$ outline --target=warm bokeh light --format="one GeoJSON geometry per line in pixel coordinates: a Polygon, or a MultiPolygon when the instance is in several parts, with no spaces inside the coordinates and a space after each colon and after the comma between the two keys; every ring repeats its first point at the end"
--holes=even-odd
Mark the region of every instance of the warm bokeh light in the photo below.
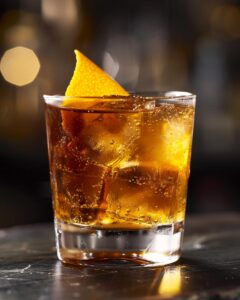
{"type": "Polygon", "coordinates": [[[166,297],[170,297],[179,294],[181,291],[181,268],[179,267],[177,267],[173,269],[167,269],[164,274],[160,284],[158,292],[159,292],[159,295],[166,297]]]}
{"type": "Polygon", "coordinates": [[[117,74],[118,74],[119,70],[119,62],[115,59],[112,56],[109,52],[105,52],[103,58],[103,68],[111,77],[115,79],[117,74]]]}
{"type": "Polygon", "coordinates": [[[224,5],[220,5],[215,8],[212,12],[211,17],[211,24],[213,29],[221,31],[227,35],[228,36],[234,38],[239,38],[240,36],[240,8],[236,5],[226,4],[224,5]]]}
{"type": "MultiPolygon", "coordinates": [[[[45,19],[48,21],[55,22],[57,25],[66,29],[66,25],[68,27],[77,23],[78,19],[77,1],[75,0],[42,0],[41,5],[43,17],[45,19]]],[[[78,0],[78,6],[81,2],[78,0]]]]}
{"type": "Polygon", "coordinates": [[[15,85],[19,86],[23,86],[28,84],[32,82],[36,77],[39,71],[40,67],[40,63],[37,56],[31,49],[23,47],[16,47],[10,49],[6,51],[2,57],[0,64],[0,70],[5,80],[15,85]]]}

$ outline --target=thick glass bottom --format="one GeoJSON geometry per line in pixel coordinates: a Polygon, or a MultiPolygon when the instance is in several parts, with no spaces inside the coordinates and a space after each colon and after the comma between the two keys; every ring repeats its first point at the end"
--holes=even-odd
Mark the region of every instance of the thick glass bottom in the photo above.
{"type": "Polygon", "coordinates": [[[158,226],[150,229],[134,229],[129,230],[123,229],[109,229],[97,228],[68,224],[55,219],[55,226],[58,258],[65,263],[82,266],[107,267],[118,267],[125,266],[129,267],[146,266],[153,266],[166,265],[174,262],[178,260],[180,256],[183,233],[183,222],[176,223],[158,226]]]}

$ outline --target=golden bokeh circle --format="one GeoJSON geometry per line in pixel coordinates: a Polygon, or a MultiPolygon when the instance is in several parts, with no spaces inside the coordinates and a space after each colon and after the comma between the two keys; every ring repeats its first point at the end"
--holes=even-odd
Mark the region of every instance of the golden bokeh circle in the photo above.
{"type": "Polygon", "coordinates": [[[28,84],[32,82],[36,77],[40,69],[40,63],[37,56],[34,51],[28,48],[24,47],[15,47],[8,50],[4,53],[0,62],[0,70],[5,80],[17,86],[23,86],[28,84]]]}

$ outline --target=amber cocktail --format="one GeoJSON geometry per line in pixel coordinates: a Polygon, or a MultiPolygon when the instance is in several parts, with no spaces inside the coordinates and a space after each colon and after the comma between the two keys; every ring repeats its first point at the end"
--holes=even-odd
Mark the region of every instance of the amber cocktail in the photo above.
{"type": "Polygon", "coordinates": [[[185,214],[187,187],[189,172],[195,104],[195,95],[183,92],[166,92],[153,97],[132,95],[128,96],[94,97],[73,97],[57,96],[45,96],[50,172],[54,209],[58,256],[63,262],[83,265],[106,261],[105,265],[118,261],[129,261],[134,264],[153,265],[163,265],[176,261],[180,254],[185,214]],[[62,105],[67,98],[69,105],[62,105]]]}

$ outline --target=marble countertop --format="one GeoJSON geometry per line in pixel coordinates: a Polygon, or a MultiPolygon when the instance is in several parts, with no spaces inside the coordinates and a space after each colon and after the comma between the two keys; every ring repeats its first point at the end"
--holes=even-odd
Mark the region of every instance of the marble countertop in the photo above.
{"type": "Polygon", "coordinates": [[[142,299],[146,300],[165,299],[187,299],[192,300],[203,299],[240,299],[240,214],[225,214],[212,216],[192,216],[187,218],[186,231],[184,242],[184,248],[182,257],[178,263],[164,267],[153,268],[119,269],[81,268],[66,266],[57,260],[55,250],[53,224],[43,224],[23,226],[0,230],[0,300],[14,300],[18,299],[31,300],[37,299],[41,300],[50,299],[63,300],[82,299],[86,300],[127,299],[142,299]]]}

